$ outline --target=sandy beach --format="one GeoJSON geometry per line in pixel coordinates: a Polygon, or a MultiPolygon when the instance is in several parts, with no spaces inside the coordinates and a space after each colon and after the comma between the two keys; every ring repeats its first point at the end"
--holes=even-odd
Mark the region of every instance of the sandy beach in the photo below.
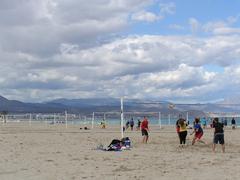
{"type": "Polygon", "coordinates": [[[205,130],[204,138],[210,145],[197,144],[193,146],[190,143],[193,136],[188,135],[188,145],[184,148],[178,147],[178,140],[174,127],[164,127],[160,130],[157,126],[151,127],[149,144],[141,144],[142,137],[139,131],[133,131],[127,130],[125,134],[132,140],[132,149],[118,152],[112,152],[96,150],[96,147],[100,144],[107,146],[114,138],[120,139],[121,135],[118,127],[107,127],[107,129],[101,129],[97,126],[92,130],[82,130],[79,125],[65,127],[65,125],[32,124],[32,125],[21,123],[9,123],[0,125],[0,180],[66,180],[89,179],[145,179],[209,179],[213,180],[218,179],[239,179],[240,175],[240,139],[239,137],[240,129],[232,130],[230,127],[225,130],[226,154],[222,154],[220,145],[217,146],[217,152],[214,154],[211,149],[211,144],[214,130],[210,129],[205,130]]]}

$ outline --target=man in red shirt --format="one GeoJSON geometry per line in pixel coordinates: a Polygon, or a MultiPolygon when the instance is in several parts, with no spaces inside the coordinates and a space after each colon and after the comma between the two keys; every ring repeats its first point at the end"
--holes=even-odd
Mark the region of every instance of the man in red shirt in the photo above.
{"type": "Polygon", "coordinates": [[[144,118],[141,124],[141,130],[143,138],[143,142],[142,140],[143,143],[147,143],[149,135],[148,134],[149,129],[148,126],[148,120],[144,115],[144,118]]]}

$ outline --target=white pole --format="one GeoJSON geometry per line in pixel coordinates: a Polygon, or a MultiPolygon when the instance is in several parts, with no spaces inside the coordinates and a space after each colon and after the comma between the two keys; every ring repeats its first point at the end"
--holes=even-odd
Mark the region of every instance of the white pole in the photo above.
{"type": "Polygon", "coordinates": [[[106,113],[104,113],[104,119],[103,117],[104,121],[105,127],[106,125],[106,113]]]}
{"type": "Polygon", "coordinates": [[[159,124],[160,130],[162,128],[161,117],[161,112],[159,112],[159,124]]]}
{"type": "Polygon", "coordinates": [[[121,136],[123,139],[124,135],[123,132],[124,134],[123,129],[123,98],[121,98],[121,136]]]}
{"type": "Polygon", "coordinates": [[[186,117],[187,123],[188,121],[189,117],[188,119],[188,113],[187,111],[186,117]]]}
{"type": "Polygon", "coordinates": [[[170,113],[168,116],[168,123],[170,126],[170,113]]]}
{"type": "Polygon", "coordinates": [[[94,123],[95,115],[93,111],[92,118],[92,130],[94,127],[94,123]]]}
{"type": "Polygon", "coordinates": [[[68,121],[67,115],[67,111],[65,111],[65,124],[67,129],[67,119],[68,121]]]}
{"type": "Polygon", "coordinates": [[[7,123],[8,119],[8,115],[3,115],[3,122],[4,124],[7,123]]]}
{"type": "Polygon", "coordinates": [[[31,112],[30,114],[29,120],[29,124],[31,127],[32,116],[31,112]]]}
{"type": "Polygon", "coordinates": [[[54,125],[56,125],[56,114],[54,112],[54,125]]]}

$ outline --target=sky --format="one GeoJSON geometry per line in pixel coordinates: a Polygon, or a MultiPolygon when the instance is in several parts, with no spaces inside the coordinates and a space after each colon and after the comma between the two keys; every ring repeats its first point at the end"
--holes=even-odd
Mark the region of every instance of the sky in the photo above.
{"type": "Polygon", "coordinates": [[[73,99],[84,98],[118,98],[123,97],[131,99],[135,98],[150,100],[166,100],[178,103],[201,103],[222,101],[240,96],[240,0],[203,0],[199,1],[183,0],[89,0],[0,0],[0,95],[7,98],[27,102],[43,102],[61,98],[73,99]]]}

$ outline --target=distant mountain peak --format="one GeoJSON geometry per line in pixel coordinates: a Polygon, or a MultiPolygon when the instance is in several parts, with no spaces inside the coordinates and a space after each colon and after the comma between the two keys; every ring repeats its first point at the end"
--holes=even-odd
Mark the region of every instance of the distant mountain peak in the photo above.
{"type": "Polygon", "coordinates": [[[8,99],[2,96],[0,96],[0,101],[10,101],[8,99]]]}

